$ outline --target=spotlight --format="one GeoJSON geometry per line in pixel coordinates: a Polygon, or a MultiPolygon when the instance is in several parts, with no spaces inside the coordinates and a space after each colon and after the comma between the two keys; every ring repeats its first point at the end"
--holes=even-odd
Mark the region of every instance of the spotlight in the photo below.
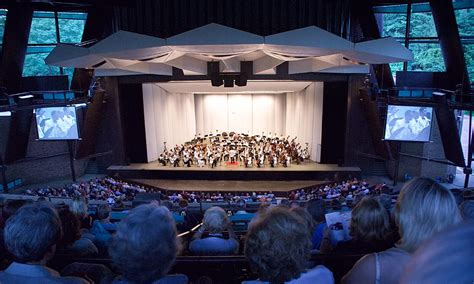
{"type": "Polygon", "coordinates": [[[222,85],[223,85],[223,81],[221,77],[217,75],[216,76],[212,76],[211,79],[211,85],[214,87],[218,87],[222,85]]]}
{"type": "Polygon", "coordinates": [[[235,80],[235,85],[239,86],[240,87],[246,86],[247,84],[247,76],[243,74],[239,75],[235,80]]]}
{"type": "Polygon", "coordinates": [[[234,81],[232,77],[228,77],[224,78],[224,87],[234,87],[234,81]]]}

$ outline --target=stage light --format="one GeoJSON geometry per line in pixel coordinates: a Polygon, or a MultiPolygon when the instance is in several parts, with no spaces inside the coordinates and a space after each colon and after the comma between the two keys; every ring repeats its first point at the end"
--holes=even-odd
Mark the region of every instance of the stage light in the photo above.
{"type": "Polygon", "coordinates": [[[224,87],[234,87],[234,81],[232,77],[228,77],[224,78],[224,87]]]}
{"type": "Polygon", "coordinates": [[[211,84],[213,87],[217,87],[222,86],[224,82],[223,81],[221,77],[219,76],[212,76],[211,79],[211,84]]]}
{"type": "Polygon", "coordinates": [[[239,86],[240,87],[246,86],[247,84],[247,76],[243,74],[239,75],[235,80],[235,85],[239,86]]]}

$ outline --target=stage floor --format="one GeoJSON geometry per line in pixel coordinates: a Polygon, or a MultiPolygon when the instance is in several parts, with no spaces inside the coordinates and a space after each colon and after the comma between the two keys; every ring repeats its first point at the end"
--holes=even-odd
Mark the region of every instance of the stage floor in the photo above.
{"type": "Polygon", "coordinates": [[[335,164],[321,164],[310,161],[299,165],[297,164],[293,164],[289,167],[282,167],[284,166],[274,167],[266,166],[262,168],[254,167],[248,168],[238,165],[218,165],[217,167],[213,168],[207,166],[201,167],[194,166],[190,167],[174,167],[167,165],[168,166],[163,166],[157,162],[131,164],[126,166],[110,166],[107,170],[144,170],[167,171],[171,170],[176,171],[260,171],[330,171],[336,171],[340,172],[349,171],[349,172],[356,171],[360,171],[360,167],[339,167],[335,164]]]}
{"type": "Polygon", "coordinates": [[[283,192],[288,192],[296,189],[307,188],[305,187],[316,186],[327,182],[321,181],[243,181],[221,180],[161,180],[139,179],[131,179],[129,180],[141,184],[161,188],[166,190],[196,192],[208,191],[215,192],[260,192],[264,191],[283,192]]]}
{"type": "Polygon", "coordinates": [[[281,166],[273,168],[269,166],[261,168],[254,167],[248,168],[236,165],[220,165],[215,168],[206,167],[179,167],[163,166],[156,162],[135,164],[131,164],[126,166],[119,166],[113,165],[108,168],[108,175],[118,175],[130,179],[148,179],[163,180],[167,179],[178,180],[239,180],[243,181],[254,180],[309,180],[316,181],[329,180],[333,179],[335,174],[346,176],[360,177],[360,167],[340,167],[334,164],[320,164],[310,161],[299,165],[295,164],[285,168],[281,166]]]}

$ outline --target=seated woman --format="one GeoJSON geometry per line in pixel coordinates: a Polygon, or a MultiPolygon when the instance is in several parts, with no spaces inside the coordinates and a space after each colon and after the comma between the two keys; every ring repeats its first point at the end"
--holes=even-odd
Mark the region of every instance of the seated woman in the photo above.
{"type": "Polygon", "coordinates": [[[69,208],[66,206],[58,209],[58,213],[61,223],[63,231],[63,237],[58,244],[58,252],[64,254],[71,254],[77,256],[94,256],[98,254],[98,249],[91,239],[84,237],[81,233],[81,224],[79,218],[71,212],[69,208]]]}
{"type": "Polygon", "coordinates": [[[191,253],[199,255],[218,255],[237,254],[239,247],[239,243],[232,227],[232,223],[228,218],[226,212],[220,207],[215,206],[207,209],[204,215],[203,224],[195,234],[192,241],[189,246],[191,253]],[[227,230],[229,235],[229,239],[225,239],[222,233],[227,230]],[[208,231],[208,237],[202,238],[204,231],[208,231]]]}
{"type": "Polygon", "coordinates": [[[333,252],[339,254],[365,254],[382,251],[388,249],[394,245],[391,236],[390,223],[388,213],[379,201],[370,197],[365,197],[353,208],[349,228],[350,234],[352,238],[351,240],[339,242],[332,251],[333,252]]]}
{"type": "Polygon", "coordinates": [[[280,206],[267,209],[267,212],[256,220],[249,229],[245,249],[245,254],[249,262],[251,267],[259,276],[259,280],[248,281],[244,281],[245,284],[270,283],[288,283],[292,284],[301,283],[334,283],[334,279],[332,273],[325,266],[317,266],[313,269],[307,270],[311,247],[311,240],[307,225],[303,219],[286,207],[280,206]]]}
{"type": "Polygon", "coordinates": [[[460,213],[452,193],[432,180],[427,178],[416,178],[409,182],[402,188],[398,197],[395,212],[395,220],[398,225],[401,238],[395,249],[391,248],[385,251],[378,253],[369,254],[360,259],[348,273],[342,278],[342,283],[399,283],[404,270],[413,253],[420,245],[424,241],[431,238],[434,234],[443,230],[448,227],[461,221],[460,213]]]}

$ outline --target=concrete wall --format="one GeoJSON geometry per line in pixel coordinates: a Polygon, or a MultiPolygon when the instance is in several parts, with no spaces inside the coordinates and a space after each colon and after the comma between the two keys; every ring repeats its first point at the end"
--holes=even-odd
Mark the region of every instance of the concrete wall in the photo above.
{"type": "MultiPolygon", "coordinates": [[[[67,178],[71,176],[70,163],[68,152],[67,141],[37,141],[36,127],[32,119],[26,158],[16,162],[7,166],[6,176],[8,181],[10,181],[21,178],[24,185],[46,182],[62,178],[67,178]]],[[[9,117],[0,117],[0,150],[5,151],[6,140],[8,139],[9,117]]],[[[87,165],[87,161],[83,160],[75,161],[76,172],[76,176],[80,176],[84,174],[85,169],[87,165]]]]}

